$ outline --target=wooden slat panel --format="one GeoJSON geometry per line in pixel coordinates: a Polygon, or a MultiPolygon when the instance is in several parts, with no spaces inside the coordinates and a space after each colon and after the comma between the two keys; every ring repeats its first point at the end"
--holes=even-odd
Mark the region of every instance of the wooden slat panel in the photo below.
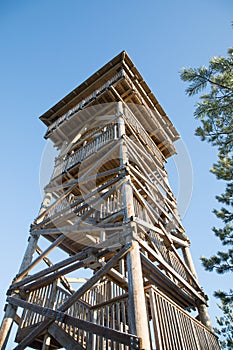
{"type": "Polygon", "coordinates": [[[178,350],[182,349],[189,350],[221,350],[216,336],[198,321],[188,314],[166,296],[159,291],[152,287],[148,287],[150,304],[154,330],[154,341],[156,344],[156,350],[162,350],[166,349],[173,350],[178,350]]]}

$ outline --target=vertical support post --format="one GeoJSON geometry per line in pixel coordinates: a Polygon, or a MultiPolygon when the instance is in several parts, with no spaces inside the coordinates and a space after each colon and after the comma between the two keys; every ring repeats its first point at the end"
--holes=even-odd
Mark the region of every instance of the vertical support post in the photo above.
{"type": "Polygon", "coordinates": [[[185,262],[192,273],[196,280],[198,280],[196,271],[192,258],[190,251],[190,250],[189,246],[185,247],[182,247],[182,251],[184,259],[185,262]]]}
{"type": "Polygon", "coordinates": [[[207,306],[204,304],[202,304],[198,306],[198,314],[199,312],[198,316],[200,317],[198,317],[201,323],[207,327],[210,331],[214,332],[212,324],[208,313],[207,306]]]}
{"type": "Polygon", "coordinates": [[[125,124],[123,116],[123,106],[122,102],[118,102],[117,107],[117,114],[116,114],[118,118],[118,126],[119,138],[121,139],[120,154],[120,165],[126,165],[128,162],[128,154],[126,144],[125,146],[123,138],[126,133],[125,126],[125,124]]]}
{"type": "MultiPolygon", "coordinates": [[[[16,314],[17,310],[18,309],[10,304],[7,304],[5,309],[5,313],[2,322],[0,330],[0,350],[5,350],[6,348],[7,343],[16,314]]],[[[37,236],[30,236],[28,241],[28,245],[25,252],[19,271],[19,275],[31,262],[33,257],[33,255],[36,249],[38,240],[40,238],[37,236]]],[[[50,202],[47,196],[45,196],[41,206],[40,213],[44,211],[46,205],[48,206],[50,202]]]]}
{"type": "Polygon", "coordinates": [[[136,335],[142,339],[142,349],[150,350],[150,340],[148,322],[146,304],[144,288],[143,281],[143,277],[141,265],[140,253],[139,246],[138,242],[134,241],[133,244],[133,248],[127,255],[128,282],[129,294],[129,316],[130,332],[136,335]]]}
{"type": "MultiPolygon", "coordinates": [[[[201,304],[197,306],[199,319],[203,325],[204,324],[210,331],[213,331],[213,329],[211,321],[208,312],[207,307],[205,304],[201,304]]],[[[194,264],[191,255],[189,246],[185,247],[182,247],[182,251],[184,259],[185,262],[195,278],[198,282],[198,279],[194,264]]]]}
{"type": "MultiPolygon", "coordinates": [[[[58,280],[55,280],[53,283],[53,284],[50,295],[49,296],[49,307],[52,309],[54,309],[56,298],[57,292],[57,288],[58,280]]],[[[42,350],[48,350],[50,349],[51,341],[51,337],[48,332],[44,336],[43,344],[42,346],[42,350]]]]}
{"type": "MultiPolygon", "coordinates": [[[[118,124],[119,134],[119,138],[121,138],[120,153],[120,165],[123,166],[127,166],[129,160],[128,158],[128,154],[127,147],[124,142],[123,138],[126,132],[125,129],[125,124],[123,116],[123,106],[122,102],[118,102],[117,108],[118,124]]],[[[133,199],[133,193],[132,188],[130,184],[130,176],[126,175],[127,182],[123,184],[122,189],[122,194],[124,206],[124,222],[127,222],[130,218],[134,216],[133,199]]]]}
{"type": "Polygon", "coordinates": [[[32,261],[33,255],[36,249],[39,237],[40,236],[30,236],[28,240],[28,245],[25,252],[21,265],[19,271],[19,275],[32,261]]]}
{"type": "MultiPolygon", "coordinates": [[[[10,333],[13,323],[14,319],[16,315],[17,308],[11,305],[12,304],[7,304],[6,307],[5,312],[1,326],[0,333],[0,348],[1,350],[5,350],[10,333]]],[[[38,237],[36,236],[30,236],[29,238],[29,242],[21,265],[19,271],[19,273],[25,269],[31,261],[37,245],[38,237]]]]}
{"type": "MultiPolygon", "coordinates": [[[[51,201],[52,195],[51,193],[46,193],[42,202],[38,216],[40,216],[43,212],[47,211],[46,210],[49,206],[51,201]]],[[[41,219],[36,222],[39,223],[42,221],[43,221],[43,217],[41,217],[41,219]]]]}
{"type": "Polygon", "coordinates": [[[49,191],[48,193],[46,193],[43,200],[40,208],[39,215],[43,213],[48,207],[49,206],[51,201],[52,195],[49,191]]]}
{"type": "MultiPolygon", "coordinates": [[[[96,350],[97,341],[97,337],[96,334],[92,333],[94,334],[90,334],[90,336],[89,341],[87,346],[87,350],[96,350]]],[[[97,312],[96,310],[92,310],[91,313],[91,322],[95,324],[97,323],[97,312]]]]}
{"type": "MultiPolygon", "coordinates": [[[[134,241],[133,237],[136,232],[136,225],[132,222],[130,222],[131,230],[131,235],[127,239],[133,241],[133,248],[127,255],[126,259],[127,261],[128,280],[129,296],[129,319],[130,331],[142,339],[142,348],[146,350],[150,350],[150,342],[147,312],[144,288],[139,245],[137,241],[134,241]]],[[[120,166],[127,166],[129,160],[127,147],[124,142],[124,135],[126,134],[124,118],[123,117],[123,106],[122,102],[118,102],[117,109],[119,137],[122,138],[120,149],[120,166]]],[[[124,222],[128,223],[130,219],[134,216],[133,193],[132,187],[130,183],[130,175],[126,175],[127,182],[122,187],[122,193],[125,213],[124,222]]]]}
{"type": "Polygon", "coordinates": [[[50,349],[51,339],[50,335],[47,333],[46,333],[44,337],[43,345],[42,346],[42,350],[48,350],[50,349]]]}

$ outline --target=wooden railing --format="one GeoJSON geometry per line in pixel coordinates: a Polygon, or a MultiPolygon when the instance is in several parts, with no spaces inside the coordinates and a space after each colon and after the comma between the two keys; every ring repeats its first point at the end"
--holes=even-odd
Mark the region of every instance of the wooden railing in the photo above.
{"type": "MultiPolygon", "coordinates": [[[[79,301],[75,303],[67,310],[66,314],[67,314],[72,317],[82,320],[90,322],[92,321],[91,312],[90,307],[82,301],[79,301]]],[[[86,347],[88,340],[89,336],[88,332],[83,329],[78,328],[80,327],[75,327],[72,325],[61,322],[57,322],[58,325],[63,329],[73,338],[81,345],[84,347],[86,347]]],[[[64,303],[64,302],[70,295],[69,293],[62,289],[58,287],[57,289],[56,300],[55,304],[57,308],[64,303]]]]}
{"type": "Polygon", "coordinates": [[[149,223],[150,225],[152,222],[152,221],[147,212],[144,206],[134,197],[133,200],[135,216],[144,221],[149,223]]]}
{"type": "MultiPolygon", "coordinates": [[[[88,200],[84,201],[82,197],[74,197],[70,198],[65,198],[56,204],[51,206],[47,211],[44,218],[51,218],[49,219],[55,218],[58,214],[58,217],[61,213],[64,215],[72,214],[72,215],[81,217],[83,215],[91,208],[92,204],[91,205],[88,200]]],[[[95,210],[90,217],[95,217],[98,213],[98,219],[103,219],[123,209],[123,203],[121,189],[116,190],[105,199],[102,199],[98,205],[93,204],[95,210]]],[[[98,193],[97,197],[97,201],[101,197],[101,193],[98,193]]],[[[90,198],[93,202],[94,196],[90,198]]]]}
{"type": "Polygon", "coordinates": [[[164,349],[175,350],[181,349],[190,350],[220,350],[220,347],[218,343],[218,338],[205,326],[187,313],[170,299],[152,286],[146,287],[146,293],[149,299],[149,304],[152,320],[153,331],[151,334],[153,349],[160,350],[166,350],[164,349]]]}
{"type": "MultiPolygon", "coordinates": [[[[66,315],[69,315],[66,323],[56,317],[56,324],[60,327],[67,333],[85,349],[99,350],[106,349],[119,350],[139,349],[138,337],[129,334],[128,315],[128,305],[127,300],[128,296],[123,289],[116,284],[107,280],[105,280],[96,285],[83,295],[82,299],[76,302],[67,310],[66,315]],[[74,325],[75,319],[83,321],[87,328],[74,325]],[[91,332],[88,328],[92,324],[97,326],[97,332],[94,327],[91,332]],[[112,339],[110,333],[113,332],[112,339]],[[92,348],[88,347],[92,343],[92,348]]],[[[28,299],[29,304],[26,302],[19,302],[18,306],[22,306],[21,303],[25,303],[26,307],[23,312],[21,319],[21,323],[19,327],[18,333],[23,330],[30,329],[45,320],[45,317],[52,317],[52,309],[57,310],[71,294],[59,287],[56,287],[56,293],[54,294],[54,285],[51,284],[33,291],[29,294],[28,299]],[[33,305],[36,305],[35,310],[33,312],[33,305]],[[43,307],[45,309],[39,308],[37,306],[43,307]]]]}
{"type": "Polygon", "coordinates": [[[163,158],[162,154],[154,142],[141,124],[136,118],[127,105],[126,105],[124,109],[124,116],[127,122],[134,127],[138,135],[143,139],[145,144],[147,145],[149,149],[152,153],[155,156],[161,161],[163,158]]]}
{"type": "MultiPolygon", "coordinates": [[[[39,289],[33,290],[33,291],[29,293],[28,300],[26,300],[30,303],[39,305],[43,307],[47,307],[51,306],[51,300],[50,298],[52,293],[53,285],[54,284],[49,284],[39,289]]],[[[21,319],[20,328],[21,329],[28,327],[32,325],[37,324],[43,321],[45,317],[42,315],[34,312],[28,309],[24,309],[21,319]]]]}
{"type": "MultiPolygon", "coordinates": [[[[25,307],[21,317],[21,322],[19,328],[19,332],[24,329],[24,336],[26,330],[31,331],[32,327],[37,325],[43,321],[45,317],[54,319],[54,322],[73,339],[85,349],[100,350],[104,349],[119,350],[140,349],[138,339],[135,335],[130,334],[128,315],[128,294],[116,284],[109,280],[105,280],[92,287],[80,300],[76,302],[69,308],[65,314],[56,311],[59,307],[71,294],[57,286],[55,295],[54,292],[54,283],[29,293],[28,301],[24,301],[17,298],[9,298],[11,303],[18,306],[25,307]]],[[[185,311],[169,298],[156,288],[150,285],[145,288],[145,292],[148,308],[148,320],[152,347],[151,350],[178,350],[182,349],[189,350],[220,350],[217,337],[205,326],[185,311]]]]}
{"type": "Polygon", "coordinates": [[[125,292],[122,288],[115,283],[106,279],[105,280],[99,283],[93,287],[89,290],[83,295],[82,300],[93,307],[94,308],[100,304],[107,303],[112,299],[117,298],[122,296],[125,292]]]}
{"type": "Polygon", "coordinates": [[[73,153],[67,156],[68,157],[64,160],[58,160],[57,164],[55,164],[55,166],[54,171],[52,175],[52,179],[60,175],[90,156],[96,152],[109,142],[109,141],[117,139],[118,130],[117,128],[117,124],[113,124],[107,127],[104,127],[100,135],[97,136],[90,141],[85,144],[73,153]]]}
{"type": "Polygon", "coordinates": [[[168,264],[172,266],[174,270],[180,274],[186,281],[190,283],[191,282],[189,277],[183,265],[173,252],[167,248],[164,242],[164,239],[157,232],[150,230],[149,235],[151,239],[154,243],[156,247],[159,251],[163,258],[168,264]]]}
{"type": "MultiPolygon", "coordinates": [[[[91,155],[96,152],[108,142],[118,138],[118,128],[117,124],[113,124],[108,126],[103,129],[101,134],[90,141],[84,145],[76,151],[68,156],[65,160],[58,159],[58,161],[55,165],[54,171],[52,175],[52,179],[60,175],[91,155]]],[[[155,156],[161,161],[163,156],[153,141],[140,123],[135,117],[128,107],[124,109],[124,116],[126,120],[129,124],[133,126],[136,131],[152,153],[155,156]]]]}
{"type": "MultiPolygon", "coordinates": [[[[108,280],[104,280],[89,290],[82,298],[83,301],[92,305],[91,307],[92,323],[121,332],[125,334],[129,334],[128,309],[128,295],[123,289],[113,282],[108,280]]],[[[99,336],[93,335],[93,340],[95,345],[94,349],[98,350],[101,349],[130,349],[125,345],[114,345],[111,339],[103,338],[99,336]]]]}

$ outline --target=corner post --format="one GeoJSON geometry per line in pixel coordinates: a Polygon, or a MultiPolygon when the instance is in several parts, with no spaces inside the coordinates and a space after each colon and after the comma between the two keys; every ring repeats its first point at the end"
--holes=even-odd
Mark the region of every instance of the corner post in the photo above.
{"type": "MultiPolygon", "coordinates": [[[[5,350],[7,345],[7,344],[13,324],[16,315],[17,309],[16,307],[10,304],[6,304],[4,317],[3,318],[0,330],[0,350],[5,350]]],[[[19,275],[31,262],[33,257],[33,255],[36,249],[39,236],[29,236],[28,243],[19,271],[19,275]]],[[[45,196],[41,206],[40,213],[38,214],[41,214],[46,208],[49,205],[50,201],[48,201],[48,196],[45,196]]]]}
{"type": "Polygon", "coordinates": [[[196,271],[191,255],[190,251],[190,247],[188,246],[184,246],[186,247],[182,247],[182,251],[184,259],[185,262],[192,273],[196,280],[198,280],[196,271]]]}
{"type": "MultiPolygon", "coordinates": [[[[139,243],[134,239],[137,229],[135,224],[131,220],[134,216],[133,189],[132,190],[130,175],[126,175],[127,182],[122,187],[122,194],[124,205],[124,223],[130,225],[131,229],[131,234],[127,239],[132,241],[132,248],[126,257],[128,274],[129,302],[129,320],[130,332],[138,336],[142,341],[142,349],[146,350],[150,350],[150,340],[148,322],[145,293],[144,289],[142,268],[141,264],[139,243]]],[[[128,156],[128,150],[124,140],[124,135],[126,134],[125,123],[123,116],[123,106],[122,102],[118,102],[117,109],[119,137],[121,138],[120,153],[120,164],[126,167],[129,161],[128,156]]]]}
{"type": "Polygon", "coordinates": [[[198,317],[201,323],[207,327],[211,332],[214,332],[212,324],[208,313],[207,306],[205,304],[201,304],[199,305],[198,306],[198,317]]]}

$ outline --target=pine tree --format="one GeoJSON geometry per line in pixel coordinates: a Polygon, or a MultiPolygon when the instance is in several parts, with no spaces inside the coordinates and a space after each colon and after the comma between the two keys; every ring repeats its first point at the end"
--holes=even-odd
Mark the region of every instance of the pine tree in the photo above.
{"type": "MultiPolygon", "coordinates": [[[[232,211],[233,201],[233,110],[233,48],[230,48],[226,57],[213,57],[210,61],[208,67],[190,68],[183,68],[181,74],[181,79],[190,84],[186,90],[187,95],[191,96],[199,94],[199,100],[196,105],[194,116],[200,121],[200,125],[196,130],[195,134],[200,137],[202,141],[207,141],[218,150],[217,160],[210,171],[215,175],[217,179],[223,180],[225,187],[224,193],[216,196],[217,202],[221,204],[221,209],[214,209],[213,211],[217,218],[221,220],[221,227],[213,227],[214,234],[220,239],[223,249],[212,256],[208,258],[204,257],[201,258],[204,268],[209,271],[215,271],[220,274],[233,272],[233,215],[232,211]]],[[[225,349],[233,349],[233,289],[228,292],[220,291],[215,292],[215,296],[220,299],[223,316],[217,320],[220,327],[217,332],[223,339],[222,344],[225,349]]]]}

